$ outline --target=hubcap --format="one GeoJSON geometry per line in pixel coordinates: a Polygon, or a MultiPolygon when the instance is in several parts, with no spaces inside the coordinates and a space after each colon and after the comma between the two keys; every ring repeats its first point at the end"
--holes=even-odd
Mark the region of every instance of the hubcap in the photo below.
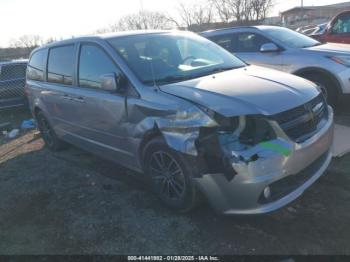
{"type": "Polygon", "coordinates": [[[152,154],[150,165],[152,178],[155,182],[156,188],[161,195],[169,200],[176,200],[182,198],[184,194],[185,190],[185,177],[181,168],[177,161],[173,157],[167,153],[163,151],[158,151],[152,154]]]}

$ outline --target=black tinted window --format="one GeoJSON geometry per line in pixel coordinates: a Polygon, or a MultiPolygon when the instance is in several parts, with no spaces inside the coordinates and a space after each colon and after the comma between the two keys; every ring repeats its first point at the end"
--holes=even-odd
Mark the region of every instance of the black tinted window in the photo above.
{"type": "Polygon", "coordinates": [[[234,50],[232,38],[232,34],[227,34],[229,35],[223,35],[215,36],[211,38],[210,39],[216,43],[230,52],[233,52],[234,50]]]}
{"type": "Polygon", "coordinates": [[[333,33],[340,34],[350,33],[350,15],[348,14],[344,15],[341,15],[338,19],[337,18],[334,24],[332,29],[333,33]]]}
{"type": "Polygon", "coordinates": [[[261,48],[262,45],[268,43],[272,43],[268,39],[258,34],[250,33],[242,33],[234,35],[233,41],[235,42],[233,52],[259,52],[261,48]]]}
{"type": "Polygon", "coordinates": [[[28,79],[40,81],[43,81],[44,77],[44,70],[46,66],[46,58],[47,50],[41,50],[34,53],[31,58],[27,69],[27,75],[28,79]]]}
{"type": "Polygon", "coordinates": [[[67,85],[71,85],[72,83],[74,68],[74,45],[69,45],[71,46],[66,46],[58,47],[50,49],[49,55],[48,68],[48,81],[50,82],[63,84],[67,85]]]}
{"type": "Polygon", "coordinates": [[[0,80],[4,81],[9,80],[25,79],[26,65],[24,64],[14,64],[12,65],[5,65],[1,67],[1,71],[0,80]]]}
{"type": "Polygon", "coordinates": [[[81,49],[80,55],[79,70],[79,85],[83,87],[94,88],[101,88],[101,76],[105,74],[115,73],[118,70],[116,66],[113,62],[102,49],[94,45],[83,45],[81,49]]]}

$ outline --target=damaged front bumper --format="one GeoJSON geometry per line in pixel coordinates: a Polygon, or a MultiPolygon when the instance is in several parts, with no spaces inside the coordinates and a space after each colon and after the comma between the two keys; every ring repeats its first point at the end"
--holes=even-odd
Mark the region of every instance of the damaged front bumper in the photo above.
{"type": "MultiPolygon", "coordinates": [[[[326,124],[312,137],[301,143],[296,143],[287,137],[282,135],[277,138],[274,145],[278,145],[277,151],[273,144],[265,145],[264,149],[260,146],[251,150],[250,154],[254,154],[254,151],[262,153],[260,157],[250,161],[243,161],[232,160],[230,163],[237,174],[231,180],[223,174],[208,174],[193,179],[201,190],[207,197],[212,206],[221,213],[228,214],[258,214],[270,212],[283,207],[297,198],[325,172],[331,161],[332,155],[330,150],[332,145],[333,137],[333,110],[329,108],[329,114],[326,124]],[[288,148],[288,154],[285,154],[281,148],[288,148]]],[[[279,129],[278,124],[274,128],[279,129]]]]}

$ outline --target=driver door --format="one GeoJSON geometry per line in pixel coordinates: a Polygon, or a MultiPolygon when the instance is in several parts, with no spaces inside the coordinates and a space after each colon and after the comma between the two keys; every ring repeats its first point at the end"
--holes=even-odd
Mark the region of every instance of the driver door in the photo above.
{"type": "Polygon", "coordinates": [[[261,52],[261,47],[265,44],[272,43],[272,41],[263,36],[259,34],[248,32],[239,33],[233,34],[232,39],[232,50],[235,55],[250,64],[267,67],[279,70],[283,67],[282,60],[283,54],[281,51],[267,52],[261,52]]]}
{"type": "Polygon", "coordinates": [[[103,154],[105,157],[129,165],[133,160],[133,156],[127,142],[127,135],[124,131],[123,127],[127,121],[126,105],[127,99],[125,95],[115,91],[111,91],[103,89],[101,76],[109,74],[116,74],[119,70],[119,68],[104,49],[100,46],[94,43],[86,43],[81,43],[80,48],[77,70],[77,85],[70,91],[70,101],[71,107],[70,118],[74,118],[72,122],[72,135],[76,137],[77,142],[79,146],[95,153],[103,154]]]}

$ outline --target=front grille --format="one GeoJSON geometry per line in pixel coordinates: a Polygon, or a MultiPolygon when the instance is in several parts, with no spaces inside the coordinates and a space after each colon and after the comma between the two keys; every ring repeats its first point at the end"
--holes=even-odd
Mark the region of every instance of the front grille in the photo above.
{"type": "Polygon", "coordinates": [[[271,191],[271,195],[267,200],[262,193],[258,201],[261,204],[265,204],[273,202],[278,200],[289,194],[294,191],[305,183],[319,170],[326,160],[330,151],[328,151],[325,153],[310,165],[296,175],[290,175],[269,185],[271,191]]]}
{"type": "Polygon", "coordinates": [[[298,143],[303,142],[315,134],[322,126],[323,121],[321,120],[326,120],[328,117],[328,107],[323,95],[321,94],[309,102],[303,105],[287,111],[277,114],[271,118],[276,121],[288,136],[294,141],[298,143]]]}

